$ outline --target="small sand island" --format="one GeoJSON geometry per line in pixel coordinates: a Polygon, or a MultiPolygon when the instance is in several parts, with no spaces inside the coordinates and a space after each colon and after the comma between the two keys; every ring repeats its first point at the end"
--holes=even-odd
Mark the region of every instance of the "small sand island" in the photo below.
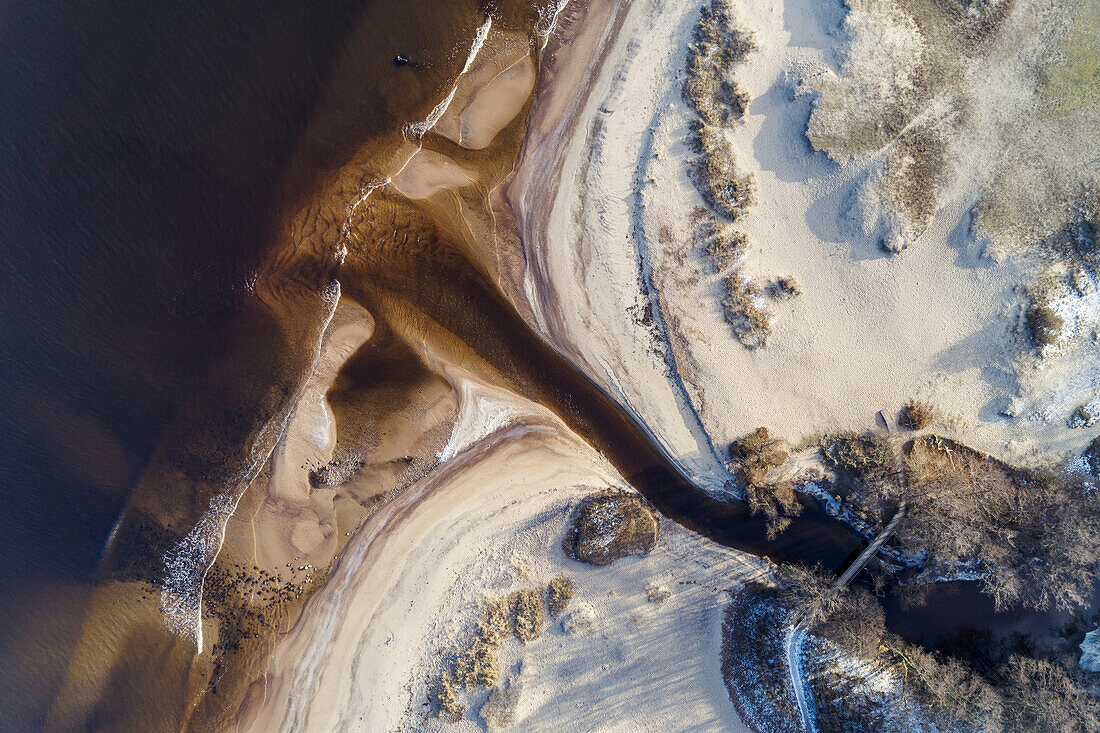
{"type": "Polygon", "coordinates": [[[372,42],[349,42],[292,164],[310,172],[279,225],[277,254],[248,283],[268,322],[293,378],[264,388],[256,409],[226,419],[258,421],[232,478],[181,459],[212,445],[173,432],[138,480],[102,560],[102,571],[46,721],[48,729],[295,731],[1100,731],[1100,200],[1100,6],[1095,1],[981,0],[573,0],[461,13],[461,45],[435,67],[411,50],[379,52],[389,98],[418,94],[417,114],[382,132],[357,129],[359,56],[372,42]]]}

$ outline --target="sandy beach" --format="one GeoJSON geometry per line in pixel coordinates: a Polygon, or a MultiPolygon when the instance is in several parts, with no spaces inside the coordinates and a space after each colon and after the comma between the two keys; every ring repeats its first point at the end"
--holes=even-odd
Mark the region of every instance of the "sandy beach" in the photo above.
{"type": "Polygon", "coordinates": [[[721,678],[718,655],[722,613],[728,590],[765,571],[768,563],[709,543],[666,522],[657,548],[647,557],[624,559],[609,567],[586,566],[567,557],[561,548],[567,519],[581,498],[609,487],[624,487],[612,468],[554,417],[537,406],[446,367],[463,399],[451,441],[462,448],[430,475],[367,520],[349,544],[325,586],[310,600],[297,624],[280,643],[262,679],[254,683],[241,714],[241,730],[353,729],[358,730],[479,730],[476,713],[488,692],[473,692],[469,707],[475,713],[455,727],[436,719],[428,701],[443,666],[445,651],[464,640],[480,599],[568,573],[577,591],[565,620],[552,620],[539,639],[529,644],[504,647],[502,668],[522,681],[515,726],[534,730],[563,724],[591,730],[631,730],[688,726],[700,730],[740,730],[721,678]],[[671,596],[659,604],[647,600],[650,583],[670,590],[671,596]]]}
{"type": "Polygon", "coordinates": [[[873,429],[879,409],[891,417],[911,398],[929,402],[943,417],[942,428],[989,452],[1017,460],[1080,450],[1086,439],[1065,424],[1072,400],[1087,400],[1092,377],[1079,357],[1058,377],[1025,359],[1016,329],[1026,301],[1019,286],[1035,274],[1034,264],[1020,258],[990,258],[970,227],[977,182],[964,180],[945,192],[920,244],[895,257],[879,250],[876,232],[865,232],[853,202],[877,163],[874,155],[857,156],[842,165],[812,149],[805,135],[814,95],[803,93],[809,79],[837,72],[843,8],[791,2],[737,2],[735,11],[758,45],[736,77],[751,98],[746,118],[728,133],[739,165],[756,179],[757,203],[738,228],[749,237],[743,270],[758,283],[779,276],[795,276],[803,295],[771,306],[773,332],[765,348],[747,350],[733,338],[718,303],[719,279],[691,240],[691,214],[703,204],[687,173],[690,110],[680,95],[685,51],[698,13],[697,7],[650,1],[622,8],[589,68],[568,57],[556,68],[554,53],[530,123],[532,139],[505,191],[521,223],[529,268],[511,290],[524,296],[543,334],[635,412],[687,471],[704,485],[721,486],[722,447],[761,424],[795,443],[824,431],[873,429]],[[648,307],[653,318],[638,317],[648,307]]]}

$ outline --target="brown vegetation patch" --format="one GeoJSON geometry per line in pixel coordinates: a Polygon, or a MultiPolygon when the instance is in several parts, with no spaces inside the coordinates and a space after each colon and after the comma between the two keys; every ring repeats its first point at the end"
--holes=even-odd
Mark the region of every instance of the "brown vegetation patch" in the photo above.
{"type": "Polygon", "coordinates": [[[461,688],[486,687],[496,684],[499,674],[498,650],[502,642],[512,631],[513,626],[508,604],[505,599],[485,599],[482,603],[482,615],[475,632],[468,645],[457,653],[454,665],[454,683],[461,688]]]}
{"type": "Polygon", "coordinates": [[[792,518],[801,514],[802,506],[790,481],[786,480],[772,481],[767,478],[771,471],[786,462],[788,454],[781,439],[773,438],[764,426],[735,441],[730,446],[729,451],[736,472],[744,482],[750,510],[753,514],[763,513],[766,517],[766,528],[768,539],[773,539],[791,524],[792,518]]]}
{"type": "Polygon", "coordinates": [[[703,198],[714,210],[732,221],[737,221],[745,216],[755,201],[755,183],[753,175],[741,173],[736,164],[732,147],[721,130],[711,127],[700,121],[696,121],[692,142],[699,156],[693,161],[691,171],[693,179],[703,198]]]}
{"type": "Polygon", "coordinates": [[[489,727],[503,728],[510,726],[515,722],[515,715],[522,690],[522,682],[518,679],[510,679],[502,686],[494,687],[478,713],[489,727]]]}
{"type": "Polygon", "coordinates": [[[912,431],[918,431],[926,428],[934,421],[934,414],[931,408],[927,405],[921,402],[911,401],[902,407],[898,417],[898,424],[905,429],[912,431]]]}
{"type": "Polygon", "coordinates": [[[715,272],[722,272],[730,267],[743,257],[747,249],[747,238],[744,233],[736,230],[727,224],[720,223],[708,215],[705,220],[696,228],[696,241],[704,246],[705,253],[715,272]]]}
{"type": "Polygon", "coordinates": [[[723,281],[725,295],[721,302],[725,319],[730,325],[735,335],[742,344],[751,349],[763,347],[771,333],[771,317],[769,312],[758,304],[760,289],[756,284],[745,279],[740,272],[735,270],[727,275],[723,281]]]}
{"type": "Polygon", "coordinates": [[[540,590],[534,588],[518,590],[512,593],[509,600],[513,616],[513,629],[515,635],[524,645],[537,639],[546,621],[543,596],[540,590]]]}
{"type": "Polygon", "coordinates": [[[909,442],[901,456],[894,455],[884,441],[866,436],[849,436],[826,445],[823,452],[840,477],[839,492],[850,506],[883,517],[904,500],[911,509],[892,540],[911,556],[927,558],[907,587],[914,593],[941,577],[952,577],[961,571],[980,578],[983,589],[1001,609],[1018,603],[1038,609],[1078,607],[1086,603],[1100,568],[1100,513],[1096,498],[1084,490],[1080,481],[1046,472],[1021,470],[952,440],[934,435],[922,435],[909,442]]]}
{"type": "Polygon", "coordinates": [[[778,300],[790,300],[802,295],[802,287],[798,280],[793,276],[780,276],[770,283],[768,289],[768,294],[772,297],[778,300]]]}
{"type": "Polygon", "coordinates": [[[734,21],[729,4],[721,0],[713,0],[709,5],[704,5],[694,33],[694,38],[688,49],[687,64],[687,79],[683,88],[683,97],[708,125],[724,125],[742,119],[750,99],[728,75],[734,65],[743,61],[756,46],[751,33],[738,27],[734,21]]]}
{"type": "Polygon", "coordinates": [[[655,545],[658,534],[658,523],[656,517],[639,496],[623,493],[606,493],[588,498],[576,515],[564,543],[566,552],[574,559],[596,565],[607,565],[623,557],[648,554],[655,545]]]}
{"type": "Polygon", "coordinates": [[[1041,351],[1047,347],[1056,344],[1064,323],[1063,319],[1046,303],[1041,301],[1035,301],[1030,305],[1025,313],[1025,327],[1032,344],[1041,351]]]}
{"type": "Polygon", "coordinates": [[[564,574],[559,574],[550,581],[547,590],[548,606],[551,617],[557,617],[567,609],[574,595],[574,587],[568,576],[564,574]]]}

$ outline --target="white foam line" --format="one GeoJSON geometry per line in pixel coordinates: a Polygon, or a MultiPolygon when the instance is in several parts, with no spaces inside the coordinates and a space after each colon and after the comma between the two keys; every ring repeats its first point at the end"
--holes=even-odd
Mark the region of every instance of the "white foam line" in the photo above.
{"type": "Polygon", "coordinates": [[[439,103],[433,109],[424,120],[406,127],[406,135],[416,140],[421,139],[438,121],[447,110],[457,90],[459,81],[469,70],[477,56],[492,26],[492,17],[488,16],[485,22],[477,31],[464,65],[447,96],[439,103]]]}
{"type": "MultiPolygon", "coordinates": [[[[193,639],[200,654],[203,647],[201,608],[206,575],[223,546],[228,518],[235,512],[244,491],[239,491],[234,499],[232,490],[213,497],[209,508],[185,537],[166,552],[162,559],[165,576],[161,599],[165,622],[170,630],[193,639]],[[204,564],[197,589],[190,583],[199,563],[204,564]]],[[[278,442],[273,433],[284,434],[301,392],[278,424],[270,422],[263,427],[254,445],[259,446],[269,443],[270,447],[260,455],[253,454],[249,464],[226,482],[226,486],[238,486],[254,477],[269,458],[278,442]]],[[[341,228],[341,238],[333,254],[338,265],[342,263],[346,254],[346,240],[351,230],[352,220],[358,208],[382,182],[363,184],[358,196],[348,207],[341,228]]],[[[319,333],[312,372],[320,355],[323,342],[340,300],[341,290],[339,282],[335,281],[322,295],[326,311],[319,333]]]]}

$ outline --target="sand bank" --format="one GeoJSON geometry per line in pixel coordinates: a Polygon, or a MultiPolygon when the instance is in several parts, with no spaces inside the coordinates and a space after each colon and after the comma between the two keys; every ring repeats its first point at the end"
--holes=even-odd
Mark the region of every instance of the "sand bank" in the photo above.
{"type": "MultiPolygon", "coordinates": [[[[466,445],[432,474],[369,518],[352,540],[326,585],[309,601],[303,615],[278,648],[263,679],[255,683],[240,717],[242,730],[352,729],[425,730],[448,728],[430,714],[429,694],[444,666],[441,652],[464,639],[481,597],[547,581],[562,570],[570,574],[578,591],[571,606],[585,630],[569,632],[553,622],[534,643],[502,649],[502,667],[518,674],[524,686],[516,712],[518,726],[543,729],[560,724],[594,730],[670,729],[735,730],[740,728],[723,686],[718,662],[723,591],[764,570],[762,561],[706,543],[674,526],[665,526],[663,538],[650,557],[625,559],[602,569],[569,560],[560,548],[569,511],[581,497],[604,487],[623,487],[622,481],[602,458],[542,408],[444,366],[462,399],[451,445],[466,445]],[[646,600],[650,582],[671,590],[671,597],[659,606],[646,600]],[[488,419],[508,415],[496,425],[488,419]]],[[[487,692],[472,694],[468,714],[457,730],[479,729],[473,718],[487,692]]]]}

